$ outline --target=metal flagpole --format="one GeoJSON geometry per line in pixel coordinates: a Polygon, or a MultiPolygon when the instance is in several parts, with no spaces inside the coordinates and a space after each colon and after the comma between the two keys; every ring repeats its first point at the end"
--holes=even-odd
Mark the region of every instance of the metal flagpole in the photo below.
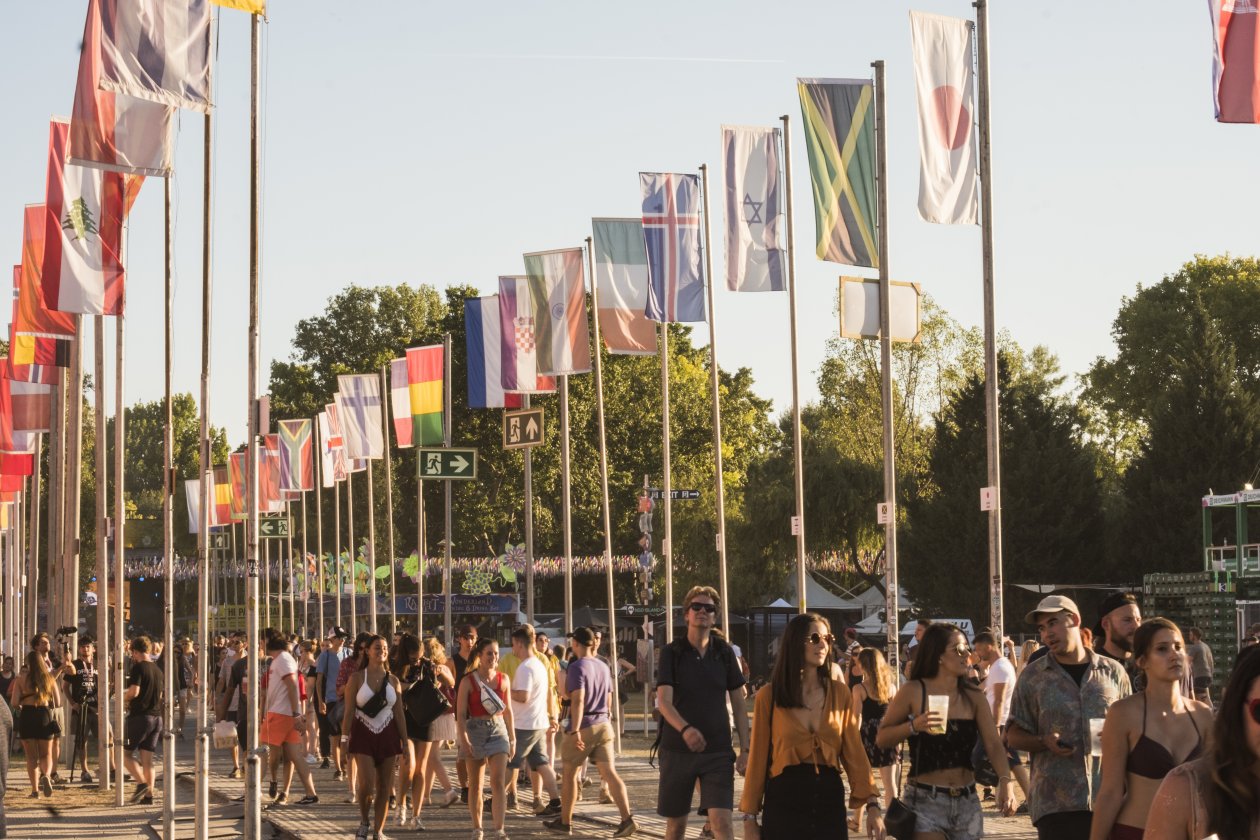
{"type": "Polygon", "coordinates": [[[284,594],[287,589],[288,601],[288,623],[287,628],[290,633],[296,633],[295,608],[295,588],[296,582],[295,565],[293,561],[293,521],[291,513],[291,501],[286,497],[285,504],[285,520],[288,526],[286,541],[285,557],[280,564],[280,583],[279,592],[281,596],[280,603],[282,618],[284,614],[284,594]]]}
{"type": "Polygon", "coordinates": [[[124,287],[122,308],[115,318],[115,400],[114,457],[114,526],[113,530],[114,572],[114,655],[113,659],[114,709],[114,765],[118,772],[118,782],[115,788],[114,805],[120,808],[124,803],[124,791],[122,770],[124,762],[124,714],[125,666],[129,658],[125,644],[125,524],[126,514],[124,483],[125,417],[124,394],[125,293],[124,287]]]}
{"type": "MultiPolygon", "coordinates": [[[[389,567],[389,589],[391,624],[391,633],[399,632],[397,612],[394,533],[394,518],[392,502],[392,460],[390,448],[390,417],[386,402],[386,398],[389,393],[389,383],[388,378],[389,364],[382,367],[382,398],[381,402],[382,412],[386,493],[387,527],[387,560],[389,567]]],[[[418,634],[418,638],[423,638],[422,634],[418,634]]]]}
{"type": "Polygon", "coordinates": [[[731,637],[731,628],[729,622],[729,608],[725,532],[724,483],[718,361],[716,351],[716,321],[713,286],[709,194],[706,165],[702,164],[700,168],[702,181],[704,225],[704,245],[709,336],[711,394],[714,444],[715,489],[717,522],[716,546],[718,554],[719,587],[721,620],[724,631],[731,637]]]}
{"type": "Polygon", "coordinates": [[[54,369],[56,380],[52,387],[52,414],[50,422],[48,490],[47,497],[47,573],[45,587],[47,603],[47,618],[49,627],[61,626],[59,610],[60,597],[59,593],[60,581],[58,570],[62,556],[62,546],[64,506],[65,416],[66,370],[58,367],[54,369]]]}
{"type": "Polygon", "coordinates": [[[333,551],[334,559],[333,568],[335,576],[335,620],[337,625],[342,625],[342,598],[344,591],[342,580],[343,576],[341,548],[340,507],[340,482],[336,478],[334,473],[333,487],[334,491],[334,546],[333,551]]]}
{"type": "Polygon", "coordinates": [[[163,529],[164,579],[163,584],[164,597],[163,654],[167,667],[163,668],[164,687],[163,708],[163,801],[162,816],[164,837],[174,837],[175,794],[174,671],[174,556],[173,507],[174,492],[172,375],[173,359],[173,226],[171,190],[171,178],[165,178],[164,184],[165,226],[164,299],[164,342],[165,360],[164,383],[163,475],[162,525],[163,529]]]}
{"type": "Polygon", "coordinates": [[[299,566],[301,570],[303,610],[303,636],[310,638],[320,638],[311,633],[309,609],[310,603],[310,581],[308,561],[307,522],[307,496],[304,490],[301,495],[302,530],[301,553],[299,566]]]}
{"type": "MultiPolygon", "coordinates": [[[[453,520],[452,499],[452,481],[448,479],[443,481],[445,493],[444,526],[445,535],[444,546],[443,585],[444,609],[444,642],[449,645],[452,640],[452,543],[453,520]]],[[[443,390],[444,402],[444,446],[450,448],[452,441],[452,403],[451,384],[452,380],[451,335],[447,332],[444,336],[444,386],[443,390]]]]}
{"type": "Polygon", "coordinates": [[[1001,489],[998,361],[997,357],[994,290],[989,68],[988,21],[987,0],[973,2],[977,15],[978,116],[980,167],[983,293],[984,321],[986,438],[988,484],[993,495],[988,520],[991,611],[990,625],[1000,641],[1004,622],[1003,564],[1002,554],[1001,489]]]}
{"type": "Polygon", "coordinates": [[[665,598],[666,602],[665,625],[666,644],[673,641],[674,614],[672,555],[672,482],[670,452],[670,412],[668,324],[661,321],[658,325],[659,349],[661,361],[662,427],[662,460],[663,476],[661,501],[663,505],[663,535],[661,547],[665,568],[665,598]]]}
{"type": "Polygon", "coordinates": [[[608,610],[610,653],[610,662],[614,677],[612,681],[613,708],[617,716],[614,732],[615,751],[619,753],[621,749],[621,732],[625,722],[620,701],[618,674],[620,670],[617,642],[615,593],[608,480],[608,465],[602,367],[603,348],[598,315],[598,291],[593,266],[592,237],[586,237],[588,273],[591,279],[593,320],[594,324],[594,346],[593,350],[599,445],[602,515],[608,610]]]}
{"type": "Polygon", "coordinates": [[[351,634],[356,635],[359,631],[357,611],[357,548],[355,543],[354,518],[353,472],[347,472],[346,480],[347,488],[347,502],[349,557],[350,605],[351,634]]]}
{"type": "Polygon", "coordinates": [[[60,623],[77,627],[79,615],[79,580],[82,460],[82,405],[83,401],[82,346],[83,315],[76,315],[76,336],[73,342],[70,380],[72,386],[66,389],[69,402],[69,416],[67,430],[66,482],[65,487],[66,510],[64,526],[62,574],[62,614],[60,623]]]}
{"type": "Polygon", "coordinates": [[[271,577],[271,539],[260,539],[263,556],[263,596],[262,619],[264,627],[272,627],[272,617],[273,613],[272,606],[271,577]]]}
{"type": "MultiPolygon", "coordinates": [[[[524,462],[524,536],[526,552],[526,610],[527,622],[533,625],[535,618],[536,601],[535,586],[533,502],[532,447],[527,447],[523,450],[524,462]]],[[[531,407],[531,394],[522,394],[522,406],[526,409],[531,407]]]]}
{"type": "Polygon", "coordinates": [[[258,402],[260,245],[261,210],[260,201],[260,122],[259,92],[261,68],[259,43],[261,16],[255,13],[251,18],[250,155],[250,235],[249,262],[248,399],[249,420],[247,470],[247,523],[246,527],[248,676],[246,706],[248,739],[247,744],[244,825],[245,840],[261,840],[261,764],[259,756],[259,668],[258,557],[259,526],[258,509],[258,482],[259,406],[258,402]]]}
{"type": "Polygon", "coordinates": [[[564,565],[564,625],[568,633],[573,632],[572,551],[571,518],[571,477],[569,398],[569,377],[566,373],[560,377],[561,393],[561,458],[562,480],[562,514],[564,565]]]}
{"type": "MultiPolygon", "coordinates": [[[[95,576],[97,585],[96,666],[98,674],[107,675],[110,648],[108,605],[109,601],[108,582],[109,575],[107,535],[107,442],[105,434],[105,360],[104,317],[99,315],[94,317],[94,368],[95,476],[96,539],[95,576]]],[[[109,696],[107,690],[98,690],[98,788],[105,791],[111,787],[111,762],[109,752],[109,696]]],[[[33,485],[38,488],[38,450],[37,446],[33,485]]],[[[26,590],[30,594],[35,591],[32,586],[26,590]]],[[[38,507],[36,495],[33,507],[38,507]]]]}
{"type": "MultiPolygon", "coordinates": [[[[215,579],[211,572],[211,554],[209,528],[214,503],[213,474],[209,421],[211,357],[212,261],[211,235],[212,231],[212,116],[208,111],[203,118],[203,176],[201,374],[199,433],[201,496],[201,524],[198,542],[199,562],[197,651],[202,658],[209,655],[209,622],[210,588],[215,579]]],[[[210,754],[209,721],[209,689],[198,692],[196,713],[197,729],[195,748],[196,772],[194,778],[194,827],[196,840],[208,839],[210,754]]]]}
{"type": "Polygon", "coordinates": [[[368,541],[364,551],[368,575],[369,586],[370,618],[370,627],[373,634],[377,633],[378,626],[377,621],[376,582],[375,570],[376,565],[375,519],[372,459],[367,458],[367,503],[368,541]]]}
{"type": "Polygon", "coordinates": [[[798,613],[807,612],[806,593],[806,574],[803,460],[798,353],[797,318],[795,283],[794,239],[790,155],[790,128],[789,115],[784,115],[780,118],[783,124],[782,135],[784,154],[784,182],[785,186],[788,266],[788,281],[793,404],[792,408],[795,493],[796,511],[795,515],[798,613]]]}
{"type": "Polygon", "coordinates": [[[885,549],[887,616],[886,627],[888,650],[895,652],[888,658],[894,667],[899,638],[897,602],[896,486],[893,409],[891,310],[891,297],[888,262],[887,142],[885,100],[885,68],[883,60],[872,62],[875,74],[878,225],[878,264],[880,288],[880,303],[881,395],[883,420],[884,492],[887,515],[885,526],[885,549]]]}
{"type": "Polygon", "coordinates": [[[417,447],[417,615],[416,620],[418,637],[423,640],[424,618],[424,578],[426,571],[426,542],[427,532],[424,501],[424,481],[419,477],[421,456],[417,447]]]}
{"type": "MultiPolygon", "coordinates": [[[[315,638],[322,638],[328,633],[328,628],[325,622],[324,599],[327,591],[323,550],[322,509],[322,483],[323,479],[322,444],[320,457],[313,458],[316,517],[316,546],[318,577],[318,623],[319,631],[315,638]]],[[[315,436],[319,435],[318,417],[313,419],[315,436]]]]}
{"type": "MultiPolygon", "coordinates": [[[[43,447],[43,433],[37,433],[30,503],[29,546],[27,562],[26,601],[25,605],[26,615],[27,636],[32,635],[37,629],[39,578],[39,555],[41,476],[41,459],[43,447]]],[[[109,649],[102,643],[98,643],[98,653],[104,658],[108,657],[109,649]]],[[[98,591],[104,594],[106,585],[98,579],[98,591]]]]}

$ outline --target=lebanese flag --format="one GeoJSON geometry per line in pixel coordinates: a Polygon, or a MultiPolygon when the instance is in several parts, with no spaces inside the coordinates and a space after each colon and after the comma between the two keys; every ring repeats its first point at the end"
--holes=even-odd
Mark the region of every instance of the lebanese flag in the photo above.
{"type": "Polygon", "coordinates": [[[127,201],[127,175],[67,163],[68,123],[55,120],[51,124],[45,212],[45,247],[40,281],[45,305],[52,310],[93,315],[121,315],[125,274],[121,259],[121,241],[127,201]]]}
{"type": "Polygon", "coordinates": [[[925,221],[943,224],[976,224],[978,217],[978,176],[975,134],[973,127],[974,79],[972,53],[972,21],[912,11],[910,15],[915,78],[918,101],[921,168],[918,207],[920,215],[925,221]]]}
{"type": "Polygon", "coordinates": [[[40,282],[45,251],[45,221],[46,209],[44,205],[27,205],[24,211],[22,264],[14,269],[14,300],[13,331],[10,358],[13,365],[51,365],[69,367],[77,327],[75,317],[71,314],[50,310],[44,303],[40,282]]]}
{"type": "Polygon", "coordinates": [[[1260,9],[1256,0],[1209,0],[1213,32],[1213,89],[1216,120],[1225,123],[1260,123],[1260,9]]]}
{"type": "Polygon", "coordinates": [[[70,163],[139,175],[169,176],[172,166],[172,119],[175,109],[165,105],[101,89],[101,29],[100,0],[89,0],[70,128],[70,163]]]}

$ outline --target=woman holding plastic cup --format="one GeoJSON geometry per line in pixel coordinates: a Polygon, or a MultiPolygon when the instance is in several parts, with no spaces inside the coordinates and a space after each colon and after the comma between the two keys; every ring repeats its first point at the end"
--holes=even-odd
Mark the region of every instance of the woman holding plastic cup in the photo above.
{"type": "MultiPolygon", "coordinates": [[[[972,840],[983,836],[983,819],[976,788],[971,754],[978,738],[1003,783],[1012,779],[1005,749],[984,694],[968,681],[970,648],[963,633],[952,624],[930,624],[921,639],[908,682],[900,688],[889,705],[876,736],[876,746],[887,750],[908,739],[911,768],[907,785],[900,799],[916,814],[915,835],[936,835],[953,840],[972,840]]],[[[1000,784],[998,807],[1002,813],[1013,813],[1009,784],[1000,784]]]]}
{"type": "Polygon", "coordinates": [[[1162,617],[1144,620],[1133,637],[1134,662],[1146,675],[1146,689],[1110,705],[1102,729],[1102,781],[1094,803],[1090,840],[1142,840],[1151,805],[1164,777],[1180,764],[1196,759],[1206,751],[1208,735],[1214,723],[1210,706],[1183,695],[1180,682],[1190,666],[1181,632],[1175,623],[1162,617]]]}

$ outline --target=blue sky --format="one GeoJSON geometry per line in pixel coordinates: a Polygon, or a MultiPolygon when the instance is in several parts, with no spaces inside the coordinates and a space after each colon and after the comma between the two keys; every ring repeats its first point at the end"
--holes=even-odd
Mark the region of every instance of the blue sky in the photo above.
{"type": "MultiPolygon", "coordinates": [[[[979,324],[982,312],[979,229],[924,224],[916,213],[918,157],[908,9],[968,17],[971,4],[956,0],[750,3],[743,0],[616,4],[583,2],[463,3],[273,0],[264,33],[265,183],[262,310],[264,383],[270,359],[287,358],[294,325],[346,285],[473,283],[489,293],[500,274],[521,272],[521,252],[578,245],[588,235],[590,217],[638,214],[637,171],[718,171],[721,124],[770,124],[784,113],[792,115],[802,394],[816,397],[815,373],[837,328],[836,278],[856,271],[813,258],[813,217],[794,80],[798,76],[866,77],[875,58],[887,61],[891,274],[918,283],[964,325],[979,324]]],[[[995,0],[991,8],[997,319],[1022,345],[1047,344],[1073,374],[1112,350],[1110,324],[1122,299],[1201,253],[1254,254],[1256,237],[1250,187],[1259,174],[1255,127],[1215,124],[1210,97],[1211,36],[1205,3],[1035,3],[995,0]]],[[[217,71],[212,418],[235,443],[244,439],[247,280],[249,29],[247,15],[224,10],[217,71]]],[[[0,137],[0,219],[9,219],[0,258],[17,262],[22,205],[43,200],[48,116],[70,113],[85,0],[12,4],[0,37],[4,130],[0,137]]],[[[146,185],[132,214],[129,243],[127,402],[161,397],[162,189],[156,179],[146,185]]],[[[201,117],[184,111],[177,138],[175,387],[199,391],[201,117]]],[[[734,295],[718,276],[718,359],[725,368],[753,367],[757,390],[785,410],[791,395],[786,295],[734,295]]],[[[714,207],[714,246],[721,248],[721,210],[714,207]]]]}

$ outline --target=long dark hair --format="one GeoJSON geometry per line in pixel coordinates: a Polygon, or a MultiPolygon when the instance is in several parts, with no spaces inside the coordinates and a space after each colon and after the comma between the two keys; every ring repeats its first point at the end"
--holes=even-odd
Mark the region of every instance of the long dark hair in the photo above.
{"type": "Polygon", "coordinates": [[[1207,831],[1223,838],[1244,838],[1250,836],[1257,817],[1260,813],[1260,799],[1256,795],[1253,768],[1258,758],[1250,747],[1244,715],[1251,713],[1246,709],[1248,695],[1255,680],[1260,679],[1260,647],[1252,646],[1241,652],[1233,669],[1214,722],[1210,751],[1205,763],[1210,769],[1210,776],[1203,776],[1201,793],[1208,820],[1207,831]]]}
{"type": "MultiPolygon", "coordinates": [[[[382,635],[378,634],[369,634],[368,637],[362,647],[360,670],[367,670],[367,653],[377,640],[382,641],[389,649],[389,640],[382,635]]],[[[391,673],[390,662],[390,658],[387,654],[386,660],[382,665],[387,674],[391,673]]]]}
{"type": "Polygon", "coordinates": [[[1160,631],[1169,630],[1182,637],[1184,642],[1184,637],[1179,627],[1171,620],[1161,617],[1152,617],[1143,621],[1134,634],[1132,651],[1134,662],[1148,654],[1156,636],[1160,631]]]}
{"type": "MultiPolygon", "coordinates": [[[[910,680],[927,680],[936,677],[940,670],[940,661],[949,649],[949,642],[955,633],[965,637],[960,628],[953,624],[933,622],[925,631],[919,642],[910,675],[910,680]]],[[[964,690],[980,691],[964,676],[959,676],[958,681],[960,696],[964,696],[964,690]]]]}
{"type": "Polygon", "coordinates": [[[421,646],[420,641],[415,635],[408,633],[402,633],[398,644],[392,652],[392,664],[391,671],[401,676],[405,674],[420,658],[421,646]]]}
{"type": "MultiPolygon", "coordinates": [[[[810,625],[815,622],[822,624],[826,633],[831,632],[828,620],[816,613],[805,613],[794,616],[788,623],[783,633],[771,676],[772,698],[775,706],[782,708],[804,708],[801,674],[805,667],[804,656],[806,640],[810,625]]],[[[826,687],[830,674],[830,661],[826,660],[817,670],[817,677],[821,686],[826,687]]]]}

